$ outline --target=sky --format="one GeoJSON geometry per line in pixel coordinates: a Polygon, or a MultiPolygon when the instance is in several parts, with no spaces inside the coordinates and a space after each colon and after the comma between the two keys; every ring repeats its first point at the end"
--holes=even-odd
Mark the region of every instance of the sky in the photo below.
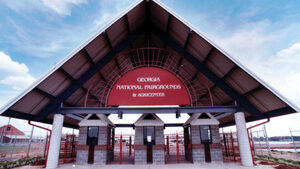
{"type": "MultiPolygon", "coordinates": [[[[274,1],[269,0],[261,1],[246,1],[234,0],[228,1],[206,0],[199,1],[195,0],[186,1],[174,0],[162,0],[162,2],[204,34],[269,85],[300,108],[300,5],[300,1],[286,1],[282,0],[274,1]]],[[[0,0],[0,107],[7,103],[53,67],[68,54],[121,12],[132,4],[134,0],[26,0],[0,0]]],[[[289,135],[289,128],[300,131],[300,114],[294,114],[270,119],[272,120],[267,126],[268,135],[289,135]]],[[[26,131],[31,129],[25,121],[12,119],[10,123],[19,126],[23,126],[26,131]]],[[[8,118],[0,117],[0,126],[8,123],[8,118]]],[[[112,116],[113,120],[117,122],[117,118],[112,116]]],[[[138,117],[127,117],[132,120],[138,117]]],[[[68,129],[64,132],[73,132],[68,129]]]]}

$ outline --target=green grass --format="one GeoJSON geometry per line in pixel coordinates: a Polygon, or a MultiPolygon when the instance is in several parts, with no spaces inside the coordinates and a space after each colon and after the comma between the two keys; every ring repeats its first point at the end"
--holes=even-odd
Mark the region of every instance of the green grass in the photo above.
{"type": "Polygon", "coordinates": [[[0,165],[0,169],[4,169],[15,168],[15,167],[27,165],[38,161],[40,160],[44,160],[43,159],[42,157],[35,157],[31,158],[25,158],[14,161],[9,161],[1,162],[0,165]]]}
{"type": "Polygon", "coordinates": [[[279,163],[293,166],[298,167],[300,167],[300,161],[296,161],[288,159],[278,158],[273,157],[264,155],[258,155],[254,157],[257,159],[259,159],[268,161],[275,162],[279,163]]]}

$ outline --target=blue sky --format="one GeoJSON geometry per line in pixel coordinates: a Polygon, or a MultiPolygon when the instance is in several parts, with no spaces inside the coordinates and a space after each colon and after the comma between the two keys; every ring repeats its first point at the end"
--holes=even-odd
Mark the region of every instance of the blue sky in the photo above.
{"type": "MultiPolygon", "coordinates": [[[[273,1],[269,0],[261,1],[228,1],[206,0],[198,1],[162,0],[165,4],[193,25],[248,68],[290,100],[300,107],[300,1],[273,1]]],[[[134,2],[133,0],[44,0],[37,1],[33,0],[0,0],[0,106],[2,106],[32,83],[90,36],[134,2]]],[[[300,129],[300,116],[296,114],[274,119],[269,126],[274,127],[284,121],[287,128],[300,129]]],[[[7,123],[7,119],[1,118],[1,124],[7,123]]],[[[273,134],[280,134],[274,129],[273,134]]]]}

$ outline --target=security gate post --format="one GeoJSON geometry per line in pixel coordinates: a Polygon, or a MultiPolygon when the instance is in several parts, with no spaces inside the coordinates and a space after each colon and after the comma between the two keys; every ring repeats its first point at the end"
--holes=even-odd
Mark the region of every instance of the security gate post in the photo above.
{"type": "Polygon", "coordinates": [[[122,164],[122,133],[120,136],[120,164],[122,164]]]}
{"type": "Polygon", "coordinates": [[[230,134],[231,140],[232,149],[233,155],[233,160],[236,161],[235,150],[233,136],[232,131],[230,134]]]}
{"type": "Polygon", "coordinates": [[[177,163],[180,163],[179,148],[179,144],[178,137],[178,132],[176,135],[176,147],[177,159],[177,163]]]}
{"type": "Polygon", "coordinates": [[[133,137],[129,136],[129,156],[131,156],[131,154],[132,152],[131,153],[132,149],[131,151],[132,145],[132,138],[133,137]]]}

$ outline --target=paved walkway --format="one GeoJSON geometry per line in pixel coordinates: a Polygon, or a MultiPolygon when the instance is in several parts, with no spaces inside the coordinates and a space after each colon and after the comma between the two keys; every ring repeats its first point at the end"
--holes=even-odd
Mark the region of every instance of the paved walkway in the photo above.
{"type": "Polygon", "coordinates": [[[154,164],[150,165],[79,165],[69,164],[61,165],[60,164],[59,169],[211,169],[209,168],[216,169],[274,169],[274,167],[269,165],[259,165],[252,167],[244,167],[239,163],[212,163],[206,164],[208,163],[204,163],[202,164],[177,164],[157,165],[154,164]]]}

